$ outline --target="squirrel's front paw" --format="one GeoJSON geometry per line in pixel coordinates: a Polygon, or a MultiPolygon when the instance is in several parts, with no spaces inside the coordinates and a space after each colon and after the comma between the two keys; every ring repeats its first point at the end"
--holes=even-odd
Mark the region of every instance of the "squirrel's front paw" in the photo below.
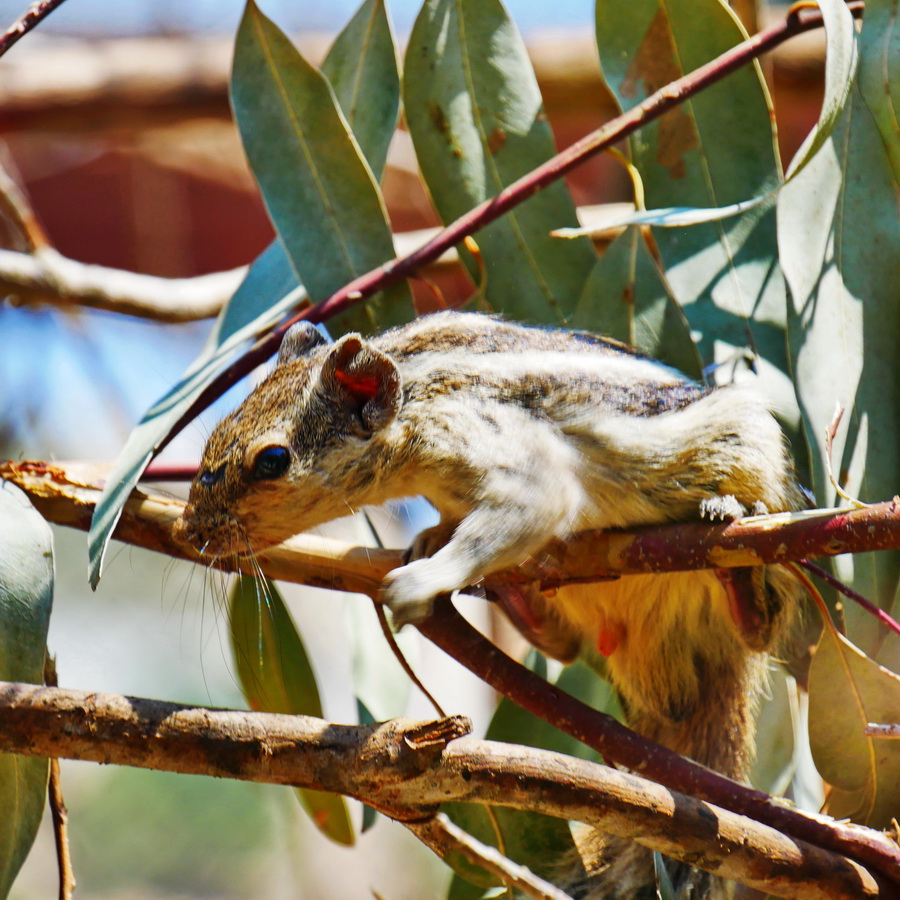
{"type": "Polygon", "coordinates": [[[395,624],[399,628],[407,624],[417,624],[426,618],[431,611],[434,597],[441,592],[441,588],[435,588],[434,580],[430,572],[429,559],[420,559],[393,570],[385,577],[381,592],[382,599],[391,611],[395,624]]]}
{"type": "Polygon", "coordinates": [[[719,520],[725,522],[735,521],[744,517],[747,512],[744,506],[732,495],[710,497],[703,499],[700,504],[700,512],[701,518],[713,521],[719,520]]]}

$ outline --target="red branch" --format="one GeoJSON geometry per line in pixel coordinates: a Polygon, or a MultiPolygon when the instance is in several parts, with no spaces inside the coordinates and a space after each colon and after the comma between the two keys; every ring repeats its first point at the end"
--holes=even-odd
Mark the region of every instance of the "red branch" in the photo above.
{"type": "Polygon", "coordinates": [[[64,2],[64,0],[39,0],[30,4],[29,8],[7,30],[0,38],[0,57],[4,54],[17,42],[64,2]]]}
{"type": "Polygon", "coordinates": [[[695,796],[773,827],[789,835],[846,855],[878,871],[894,885],[900,885],[900,848],[871,831],[861,829],[851,824],[814,816],[781,804],[764,793],[738,783],[637,735],[608,715],[599,712],[550,684],[505,654],[476,630],[445,600],[435,604],[435,609],[426,621],[417,626],[422,634],[504,696],[603,755],[606,761],[617,763],[677,791],[695,796]]]}
{"type": "MultiPolygon", "coordinates": [[[[157,453],[200,413],[246,375],[276,352],[287,329],[298,321],[323,322],[435,261],[446,251],[506,213],[584,162],[738,69],[792,37],[824,25],[819,10],[798,7],[783,20],[767,28],[690,73],[663,87],[627,112],[611,120],[501,191],[497,196],[478,205],[442,230],[431,240],[408,256],[396,258],[353,280],[327,299],[285,321],[209,383],[157,448],[157,453]]],[[[861,17],[864,11],[864,0],[853,0],[846,5],[854,16],[861,17]]]]}

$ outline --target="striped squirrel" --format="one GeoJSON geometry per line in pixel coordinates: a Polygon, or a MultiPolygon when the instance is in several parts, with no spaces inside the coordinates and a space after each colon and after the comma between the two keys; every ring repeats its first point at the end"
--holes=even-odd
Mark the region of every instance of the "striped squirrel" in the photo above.
{"type": "MultiPolygon", "coordinates": [[[[430,315],[367,340],[351,333],[330,344],[310,323],[298,323],[286,334],[274,369],[233,414],[215,426],[175,537],[210,557],[248,555],[363,506],[414,495],[424,496],[440,513],[440,523],[416,537],[408,563],[390,572],[382,590],[398,623],[420,621],[436,594],[466,587],[484,575],[539,557],[544,545],[582,530],[620,528],[741,513],[751,508],[778,511],[800,508],[802,501],[781,431],[759,396],[746,387],[705,388],[621,345],[584,333],[532,328],[473,313],[444,312],[430,315]]],[[[601,651],[634,729],[733,778],[746,775],[752,739],[753,705],[762,681],[766,653],[795,606],[796,586],[781,568],[638,575],[541,594],[536,588],[504,602],[532,642],[559,658],[571,658],[582,643],[601,651]]],[[[653,897],[650,853],[637,845],[597,836],[592,858],[607,851],[583,897],[653,897]]],[[[689,886],[685,896],[724,896],[717,880],[673,864],[675,881],[689,886]]]]}

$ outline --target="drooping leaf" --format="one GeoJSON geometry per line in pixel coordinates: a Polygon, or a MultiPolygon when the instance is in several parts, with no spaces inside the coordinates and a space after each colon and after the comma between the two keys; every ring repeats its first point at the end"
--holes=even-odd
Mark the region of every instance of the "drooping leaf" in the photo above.
{"type": "Polygon", "coordinates": [[[232,361],[251,338],[265,331],[306,299],[306,293],[301,287],[280,242],[276,240],[255,260],[237,291],[221,312],[203,351],[172,389],[151,407],[131,433],[109,476],[94,513],[89,534],[89,572],[91,585],[96,588],[100,578],[106,548],[125,503],[153,455],[174,426],[213,379],[232,361]]]}
{"type": "Polygon", "coordinates": [[[868,737],[863,731],[868,723],[895,724],[900,720],[900,676],[876,664],[860,650],[832,629],[826,627],[814,655],[810,672],[810,742],[817,767],[825,780],[834,787],[827,804],[828,813],[837,818],[849,817],[855,821],[876,828],[887,828],[900,807],[900,741],[868,737]]]}
{"type": "MultiPolygon", "coordinates": [[[[244,695],[252,710],[322,717],[322,708],[315,676],[301,638],[275,585],[268,580],[242,576],[236,580],[230,599],[229,615],[232,643],[237,671],[244,695]]],[[[351,846],[356,840],[344,797],[330,793],[300,788],[297,792],[302,805],[318,828],[337,843],[351,846]]]]}
{"type": "MultiPolygon", "coordinates": [[[[774,210],[771,198],[728,220],[654,232],[669,284],[698,340],[703,363],[724,365],[723,376],[731,378],[731,364],[750,355],[784,422],[796,424],[797,414],[784,346],[785,290],[777,259],[774,210]]],[[[632,160],[641,174],[648,209],[675,207],[717,208],[771,193],[781,181],[773,131],[771,104],[758,65],[747,66],[644,127],[631,139],[632,160]]],[[[717,0],[640,0],[614,5],[599,0],[596,5],[597,41],[604,78],[623,109],[631,108],[659,88],[712,59],[742,40],[745,34],[726,4],[717,0]]]]}
{"type": "MultiPolygon", "coordinates": [[[[846,412],[833,446],[833,470],[849,495],[875,501],[895,495],[900,485],[900,362],[896,352],[900,321],[897,287],[900,282],[900,194],[883,140],[858,90],[854,90],[837,130],[806,169],[782,191],[778,207],[779,245],[791,294],[790,347],[798,394],[811,453],[812,477],[819,506],[834,505],[836,495],[828,479],[825,434],[839,404],[846,412]]],[[[900,581],[900,552],[887,552],[837,557],[834,562],[837,575],[873,601],[890,610],[900,581]]],[[[848,626],[856,644],[875,657],[884,635],[875,620],[855,607],[847,608],[848,626]]]]}
{"type": "MultiPolygon", "coordinates": [[[[556,150],[545,117],[540,93],[523,41],[499,0],[427,0],[413,27],[405,60],[403,93],[406,117],[424,179],[441,220],[450,222],[551,157],[556,150]]],[[[564,185],[557,182],[474,235],[487,269],[486,300],[491,307],[513,317],[551,323],[563,323],[573,310],[595,257],[591,244],[584,238],[563,242],[549,236],[551,228],[576,224],[575,207],[564,185]]]]}
{"type": "Polygon", "coordinates": [[[376,180],[380,180],[385,166],[389,144],[397,124],[400,96],[400,79],[394,42],[384,0],[365,0],[349,23],[337,37],[321,67],[332,88],[341,110],[376,180]]]}
{"type": "Polygon", "coordinates": [[[617,237],[596,262],[575,312],[572,323],[576,327],[598,332],[623,342],[695,379],[702,378],[702,367],[696,345],[691,337],[689,327],[648,249],[638,228],[633,227],[617,237]]]}
{"type": "MultiPolygon", "coordinates": [[[[53,589],[53,546],[50,528],[32,506],[23,492],[11,483],[0,481],[0,644],[0,680],[42,684],[53,589]]],[[[0,898],[6,897],[32,845],[43,814],[49,766],[48,760],[11,754],[0,754],[0,898]]]]}
{"type": "MultiPolygon", "coordinates": [[[[237,35],[231,85],[232,103],[244,148],[271,218],[293,264],[314,302],[322,301],[348,282],[394,257],[392,237],[381,193],[337,104],[327,79],[296,50],[287,37],[249,0],[237,35]]],[[[337,331],[353,328],[370,332],[376,327],[408,320],[413,314],[411,296],[405,282],[388,290],[383,302],[377,299],[339,318],[337,331]]]]}

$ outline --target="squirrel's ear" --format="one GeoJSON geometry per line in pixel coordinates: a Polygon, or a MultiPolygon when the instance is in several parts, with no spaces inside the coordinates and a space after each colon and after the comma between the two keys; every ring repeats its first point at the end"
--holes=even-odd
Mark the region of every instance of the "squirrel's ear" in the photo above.
{"type": "Polygon", "coordinates": [[[291,326],[284,336],[278,353],[276,365],[279,366],[297,359],[306,355],[314,348],[328,342],[326,339],[312,323],[306,321],[302,321],[291,326]]]}
{"type": "Polygon", "coordinates": [[[396,365],[392,359],[361,338],[360,334],[352,333],[341,337],[330,349],[322,368],[321,379],[325,389],[360,425],[363,434],[368,435],[390,423],[398,413],[402,402],[401,379],[396,365]]]}

